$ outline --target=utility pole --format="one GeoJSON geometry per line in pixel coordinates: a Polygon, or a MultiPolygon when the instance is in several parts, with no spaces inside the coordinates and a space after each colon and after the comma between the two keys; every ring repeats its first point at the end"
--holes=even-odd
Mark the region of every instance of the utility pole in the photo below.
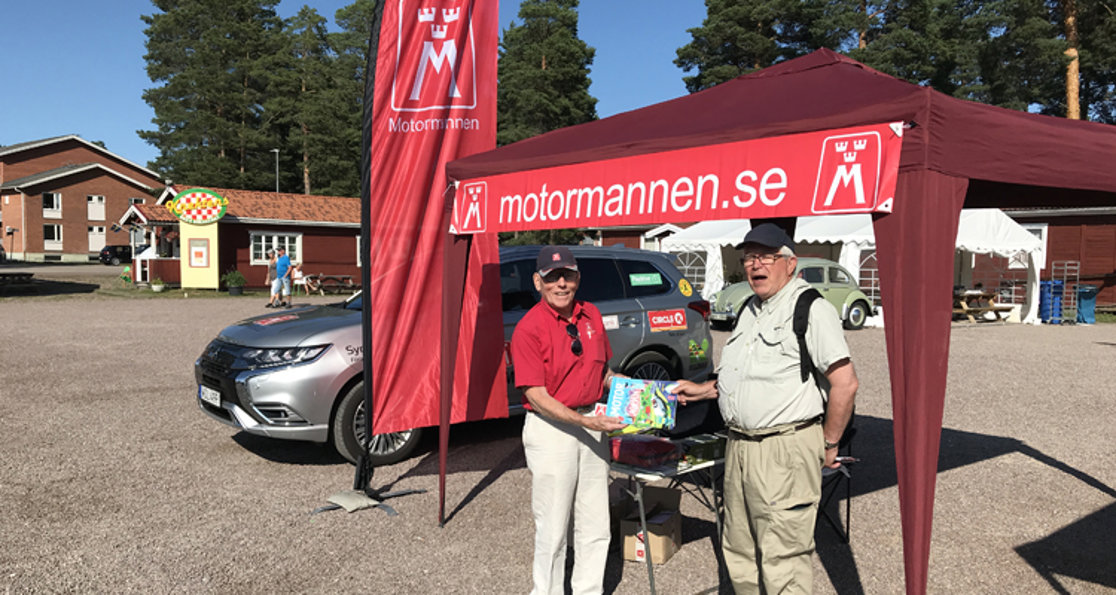
{"type": "Polygon", "coordinates": [[[275,154],[275,191],[278,195],[279,191],[279,154],[280,150],[278,148],[274,148],[269,151],[275,154]]]}

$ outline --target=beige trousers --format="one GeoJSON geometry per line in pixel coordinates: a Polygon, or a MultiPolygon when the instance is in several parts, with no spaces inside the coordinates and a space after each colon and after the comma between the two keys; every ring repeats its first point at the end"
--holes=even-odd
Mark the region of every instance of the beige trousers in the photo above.
{"type": "Polygon", "coordinates": [[[550,420],[530,411],[524,423],[523,440],[527,465],[532,475],[532,510],[536,528],[533,570],[533,595],[562,595],[568,531],[572,512],[573,521],[574,559],[571,586],[574,595],[603,593],[604,572],[610,539],[610,527],[608,501],[609,457],[608,437],[601,433],[550,420]]]}
{"type": "Polygon", "coordinates": [[[727,448],[724,489],[725,521],[723,540],[724,559],[736,593],[759,594],[761,584],[768,595],[800,593],[811,593],[813,581],[812,554],[815,548],[814,531],[821,488],[821,469],[824,463],[824,438],[821,424],[816,424],[800,431],[768,437],[759,442],[730,438],[727,448]]]}

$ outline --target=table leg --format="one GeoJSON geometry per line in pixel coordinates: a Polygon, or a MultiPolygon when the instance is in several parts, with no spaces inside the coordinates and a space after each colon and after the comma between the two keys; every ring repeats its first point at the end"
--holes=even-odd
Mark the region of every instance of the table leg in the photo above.
{"type": "Polygon", "coordinates": [[[655,587],[654,574],[650,545],[650,541],[647,528],[646,515],[643,493],[643,482],[636,480],[636,499],[640,516],[640,523],[643,540],[645,560],[648,572],[650,591],[651,595],[655,595],[656,591],[655,587]]]}

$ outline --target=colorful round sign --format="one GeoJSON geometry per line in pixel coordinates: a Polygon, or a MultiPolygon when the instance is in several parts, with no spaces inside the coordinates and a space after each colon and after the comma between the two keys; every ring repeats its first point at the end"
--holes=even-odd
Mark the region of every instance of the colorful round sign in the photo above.
{"type": "Polygon", "coordinates": [[[690,297],[692,295],[693,291],[691,284],[685,279],[681,279],[678,284],[680,292],[686,297],[690,297]]]}
{"type": "Polygon", "coordinates": [[[199,188],[192,188],[179,193],[171,200],[166,203],[167,209],[182,222],[198,225],[202,225],[216,222],[225,215],[228,203],[227,199],[210,190],[199,188]]]}

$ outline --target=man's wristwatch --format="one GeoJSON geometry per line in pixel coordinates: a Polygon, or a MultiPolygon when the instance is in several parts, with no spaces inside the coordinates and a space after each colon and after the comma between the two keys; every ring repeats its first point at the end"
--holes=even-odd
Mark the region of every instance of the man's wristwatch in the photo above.
{"type": "Polygon", "coordinates": [[[823,439],[824,441],[825,450],[829,450],[833,449],[838,448],[839,444],[840,443],[833,443],[823,439]]]}

